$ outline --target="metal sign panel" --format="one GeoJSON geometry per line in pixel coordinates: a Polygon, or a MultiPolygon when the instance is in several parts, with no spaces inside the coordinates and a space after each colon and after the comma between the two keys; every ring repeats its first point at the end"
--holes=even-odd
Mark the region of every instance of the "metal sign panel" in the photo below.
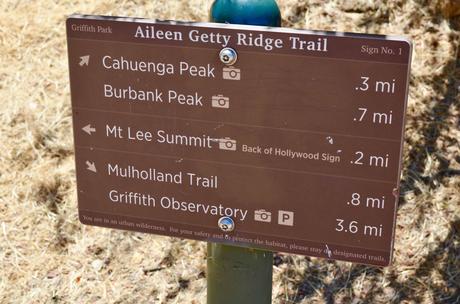
{"type": "Polygon", "coordinates": [[[404,124],[411,51],[410,43],[401,38],[207,23],[184,23],[125,18],[89,16],[71,16],[67,22],[67,32],[77,174],[79,216],[82,223],[92,225],[210,241],[382,266],[390,264],[398,197],[404,124]],[[221,62],[219,54],[224,47],[232,47],[239,54],[236,64],[230,67],[221,62]]]}

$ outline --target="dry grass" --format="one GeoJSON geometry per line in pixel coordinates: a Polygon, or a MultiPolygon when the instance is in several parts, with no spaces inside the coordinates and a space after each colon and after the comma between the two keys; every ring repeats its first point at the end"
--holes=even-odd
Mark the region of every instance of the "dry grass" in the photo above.
{"type": "MultiPolygon", "coordinates": [[[[71,131],[70,106],[64,24],[65,16],[73,12],[151,17],[167,19],[206,20],[210,1],[199,0],[93,1],[35,1],[1,0],[0,5],[0,161],[0,303],[204,303],[206,291],[204,243],[82,226],[77,220],[74,162],[71,131]]],[[[279,2],[282,8],[285,26],[305,28],[378,33],[403,34],[413,39],[415,47],[411,85],[401,204],[399,210],[394,266],[384,269],[313,259],[291,255],[277,255],[274,268],[274,303],[460,303],[460,176],[459,119],[460,109],[458,92],[460,75],[457,53],[459,37],[458,1],[436,0],[351,1],[285,0],[279,2]]]]}

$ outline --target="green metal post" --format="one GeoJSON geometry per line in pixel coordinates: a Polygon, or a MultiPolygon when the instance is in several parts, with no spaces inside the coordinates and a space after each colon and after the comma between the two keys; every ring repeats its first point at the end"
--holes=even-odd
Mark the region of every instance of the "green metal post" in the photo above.
{"type": "MultiPolygon", "coordinates": [[[[213,243],[208,243],[207,252],[207,304],[271,304],[272,295],[273,252],[260,250],[213,243]]],[[[211,7],[210,18],[212,22],[226,23],[271,26],[280,26],[281,20],[279,8],[274,0],[216,0],[211,7]]]]}
{"type": "Polygon", "coordinates": [[[272,252],[213,243],[208,243],[208,252],[207,265],[208,269],[207,278],[207,304],[270,304],[272,296],[272,282],[273,254],[272,252]]]}

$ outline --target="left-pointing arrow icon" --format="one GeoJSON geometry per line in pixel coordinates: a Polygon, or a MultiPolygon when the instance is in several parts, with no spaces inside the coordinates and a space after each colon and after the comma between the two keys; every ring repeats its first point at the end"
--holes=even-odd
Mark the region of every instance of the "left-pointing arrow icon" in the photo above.
{"type": "Polygon", "coordinates": [[[96,132],[96,129],[89,124],[82,128],[83,131],[90,135],[92,135],[92,133],[96,132]]]}
{"type": "Polygon", "coordinates": [[[97,173],[96,167],[94,162],[86,161],[87,169],[87,170],[91,171],[95,173],[97,173]]]}
{"type": "Polygon", "coordinates": [[[90,56],[88,55],[84,56],[82,56],[80,57],[80,61],[79,65],[81,66],[85,65],[88,66],[89,64],[90,56]]]}

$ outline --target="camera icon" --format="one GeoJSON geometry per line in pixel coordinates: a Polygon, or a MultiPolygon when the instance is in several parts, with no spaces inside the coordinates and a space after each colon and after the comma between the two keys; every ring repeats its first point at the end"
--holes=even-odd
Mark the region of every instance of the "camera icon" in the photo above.
{"type": "Polygon", "coordinates": [[[241,70],[233,67],[227,67],[223,68],[223,79],[230,80],[240,80],[241,78],[241,70]]]}
{"type": "Polygon", "coordinates": [[[255,221],[264,222],[270,223],[272,219],[272,217],[271,212],[269,212],[263,209],[259,209],[261,210],[255,210],[254,213],[254,219],[255,221]]]}
{"type": "Polygon", "coordinates": [[[215,95],[217,96],[212,96],[212,107],[219,108],[223,108],[227,109],[230,107],[229,98],[222,95],[215,95]]]}
{"type": "Polygon", "coordinates": [[[236,151],[237,149],[237,145],[236,140],[234,140],[228,137],[225,137],[227,138],[219,139],[219,149],[223,150],[236,151]]]}

